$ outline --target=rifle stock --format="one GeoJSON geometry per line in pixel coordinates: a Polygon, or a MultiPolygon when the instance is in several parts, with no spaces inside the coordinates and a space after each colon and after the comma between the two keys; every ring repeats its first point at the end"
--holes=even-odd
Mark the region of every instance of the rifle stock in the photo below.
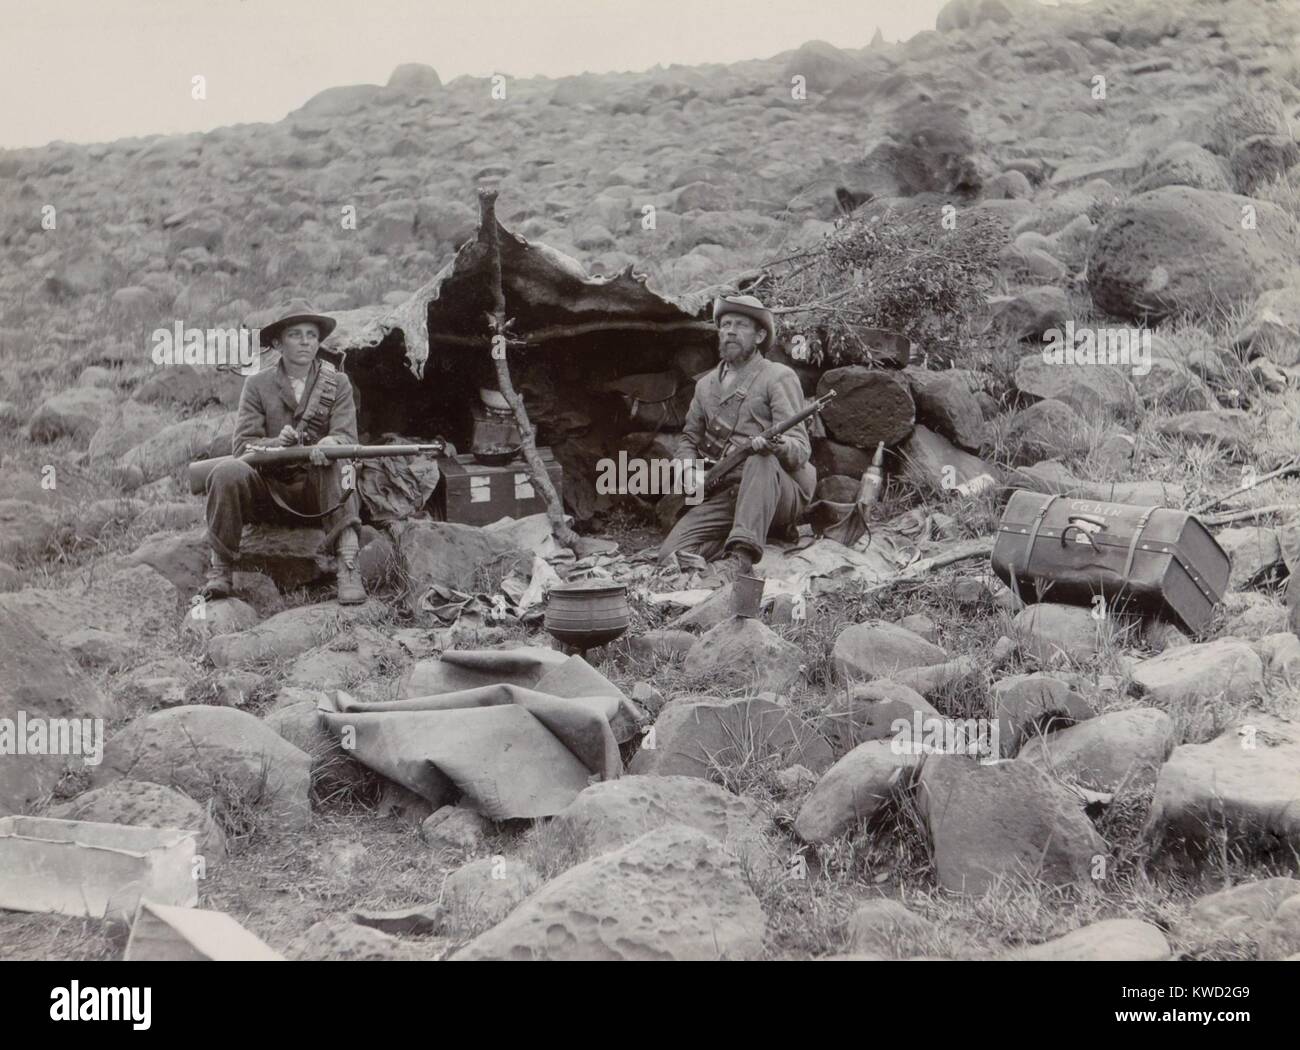
{"type": "MultiPolygon", "coordinates": [[[[735,468],[754,452],[747,442],[723,456],[715,465],[707,470],[704,483],[704,493],[706,497],[712,494],[735,468]]],[[[835,390],[830,390],[782,423],[774,425],[757,436],[769,439],[779,436],[823,409],[836,395],[835,390]]]]}
{"type": "Polygon", "coordinates": [[[381,458],[412,455],[443,455],[446,443],[440,441],[427,444],[382,445],[372,446],[358,444],[273,447],[251,446],[241,455],[215,457],[190,463],[188,469],[191,494],[200,495],[205,493],[210,475],[220,464],[238,459],[253,466],[271,465],[307,461],[314,450],[319,449],[328,460],[381,458]]]}

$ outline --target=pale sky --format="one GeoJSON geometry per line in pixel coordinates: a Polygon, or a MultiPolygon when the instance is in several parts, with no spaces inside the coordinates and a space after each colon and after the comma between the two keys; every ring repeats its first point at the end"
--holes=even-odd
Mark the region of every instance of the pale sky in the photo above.
{"type": "Polygon", "coordinates": [[[695,64],[764,58],[818,38],[848,49],[867,45],[878,25],[887,41],[901,40],[934,25],[941,0],[0,0],[0,148],[41,145],[56,139],[90,143],[140,135],[200,131],[236,123],[277,121],[325,87],[358,83],[385,83],[396,64],[415,61],[433,66],[445,83],[460,74],[557,77],[584,72],[637,71],[674,63],[695,64]],[[206,77],[206,100],[191,98],[192,76],[206,77]]]}

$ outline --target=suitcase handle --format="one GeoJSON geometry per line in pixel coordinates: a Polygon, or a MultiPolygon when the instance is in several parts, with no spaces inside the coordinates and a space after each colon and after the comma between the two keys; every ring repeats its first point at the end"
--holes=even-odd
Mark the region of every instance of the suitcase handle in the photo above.
{"type": "Polygon", "coordinates": [[[1068,534],[1073,530],[1079,531],[1083,540],[1096,551],[1096,546],[1093,542],[1089,531],[1081,525],[1076,523],[1072,518],[1070,523],[1062,530],[1060,537],[1060,542],[1062,547],[1066,546],[1068,534]]]}
{"type": "Polygon", "coordinates": [[[1071,523],[1078,522],[1086,522],[1097,526],[1104,529],[1107,523],[1104,518],[1100,518],[1088,515],[1078,514],[1070,516],[1069,520],[1071,523]]]}

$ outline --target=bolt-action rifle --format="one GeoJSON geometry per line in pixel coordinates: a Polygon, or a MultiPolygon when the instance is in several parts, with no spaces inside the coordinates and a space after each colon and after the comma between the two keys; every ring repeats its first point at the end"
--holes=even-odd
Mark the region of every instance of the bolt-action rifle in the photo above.
{"type": "Polygon", "coordinates": [[[238,459],[253,466],[278,465],[308,461],[313,452],[319,450],[329,460],[370,459],[414,455],[444,455],[446,443],[439,441],[429,444],[362,445],[358,444],[274,447],[250,446],[239,456],[221,456],[193,462],[188,467],[190,490],[194,495],[205,494],[209,477],[215,468],[225,462],[238,459]]]}
{"type": "MultiPolygon", "coordinates": [[[[734,448],[715,463],[707,467],[704,482],[704,496],[710,496],[743,461],[754,452],[748,439],[744,439],[744,443],[734,448]]],[[[765,430],[758,436],[769,440],[779,436],[824,409],[837,394],[833,389],[810,403],[803,409],[784,421],[765,430]]]]}

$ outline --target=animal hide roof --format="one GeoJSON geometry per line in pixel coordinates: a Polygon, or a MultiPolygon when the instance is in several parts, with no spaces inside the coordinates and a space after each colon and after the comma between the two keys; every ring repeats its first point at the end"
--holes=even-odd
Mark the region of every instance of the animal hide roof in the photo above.
{"type": "MultiPolygon", "coordinates": [[[[531,243],[498,223],[506,317],[513,320],[512,337],[534,343],[613,330],[705,332],[714,330],[706,316],[715,295],[733,288],[721,284],[678,296],[663,295],[647,287],[647,275],[633,273],[630,266],[610,278],[589,275],[577,260],[542,243],[531,243]]],[[[400,305],[371,307],[335,313],[338,324],[325,346],[361,354],[383,342],[394,330],[400,330],[409,367],[420,378],[431,351],[487,349],[489,335],[488,318],[493,309],[490,257],[482,227],[440,272],[400,305]]]]}

